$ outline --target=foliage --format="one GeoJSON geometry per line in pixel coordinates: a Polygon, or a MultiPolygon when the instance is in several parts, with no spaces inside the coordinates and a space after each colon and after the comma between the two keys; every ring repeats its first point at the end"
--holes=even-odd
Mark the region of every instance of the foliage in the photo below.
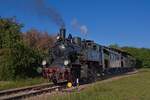
{"type": "Polygon", "coordinates": [[[40,52],[30,48],[24,44],[23,43],[19,43],[16,45],[16,49],[15,47],[12,52],[13,60],[14,69],[16,69],[14,74],[16,78],[17,77],[18,79],[18,77],[22,78],[31,77],[37,76],[37,74],[38,74],[36,70],[37,68],[38,67],[39,67],[42,61],[42,54],[41,56],[40,52]]]}
{"type": "Polygon", "coordinates": [[[32,29],[24,33],[23,34],[23,40],[25,44],[29,47],[33,49],[35,49],[39,51],[40,51],[40,52],[42,56],[47,62],[47,63],[51,63],[48,61],[50,61],[50,57],[49,53],[50,49],[53,45],[55,40],[54,41],[54,36],[50,35],[49,36],[47,32],[41,32],[35,29],[32,29]]]}
{"type": "Polygon", "coordinates": [[[20,41],[20,34],[21,34],[20,30],[22,26],[22,25],[16,22],[14,18],[8,18],[10,19],[6,18],[0,18],[0,48],[13,48],[14,45],[19,41],[20,41]]]}
{"type": "Polygon", "coordinates": [[[52,46],[54,42],[54,37],[53,36],[49,36],[47,32],[41,32],[35,29],[32,29],[28,31],[23,34],[23,39],[25,43],[26,44],[31,48],[40,50],[41,52],[48,53],[49,48],[52,47],[52,46]]]}
{"type": "Polygon", "coordinates": [[[19,42],[17,41],[20,41],[20,33],[21,35],[20,31],[21,25],[15,22],[15,20],[11,18],[11,19],[4,18],[0,18],[0,68],[1,72],[0,75],[0,79],[12,79],[14,76],[15,69],[12,67],[14,67],[13,64],[13,60],[12,51],[14,47],[15,49],[15,45],[19,42]]]}
{"type": "Polygon", "coordinates": [[[109,46],[109,47],[114,48],[119,48],[119,45],[117,44],[112,44],[110,45],[109,46]]]}
{"type": "Polygon", "coordinates": [[[5,80],[19,78],[33,77],[37,75],[36,68],[41,65],[40,64],[42,59],[42,55],[41,54],[38,50],[34,49],[31,48],[26,45],[23,41],[21,35],[22,37],[21,29],[22,25],[17,23],[14,19],[2,18],[0,18],[0,80],[5,80]]]}
{"type": "Polygon", "coordinates": [[[3,48],[5,49],[0,49],[0,80],[4,79],[2,80],[11,79],[14,77],[14,70],[12,65],[13,65],[12,57],[11,54],[11,50],[7,48],[3,48]]]}

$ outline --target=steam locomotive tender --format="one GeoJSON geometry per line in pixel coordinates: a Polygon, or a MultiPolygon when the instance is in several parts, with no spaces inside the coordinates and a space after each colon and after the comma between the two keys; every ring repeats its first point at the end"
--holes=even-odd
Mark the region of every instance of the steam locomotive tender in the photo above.
{"type": "Polygon", "coordinates": [[[99,77],[103,77],[105,75],[123,72],[131,71],[134,67],[135,63],[135,59],[129,54],[120,50],[100,45],[94,42],[95,41],[87,40],[83,39],[82,41],[80,37],[73,37],[70,33],[66,39],[66,30],[63,28],[61,28],[59,33],[57,37],[57,40],[54,45],[50,50],[49,54],[49,58],[48,60],[43,62],[44,64],[42,65],[45,65],[49,63],[49,65],[43,67],[43,76],[51,80],[56,84],[57,83],[66,81],[69,82],[75,83],[77,79],[83,81],[93,82],[94,81],[99,77]]]}

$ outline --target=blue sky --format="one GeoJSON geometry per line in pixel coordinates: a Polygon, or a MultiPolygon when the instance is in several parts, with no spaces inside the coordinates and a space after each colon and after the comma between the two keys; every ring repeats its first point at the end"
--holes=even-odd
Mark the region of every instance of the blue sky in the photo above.
{"type": "MultiPolygon", "coordinates": [[[[45,0],[46,7],[47,6],[53,6],[60,14],[64,20],[66,25],[67,31],[69,33],[71,33],[76,36],[80,36],[83,38],[95,40],[98,43],[105,45],[113,44],[115,43],[121,45],[119,46],[124,46],[145,47],[150,48],[150,0],[45,0]],[[86,25],[87,29],[88,27],[88,32],[87,36],[81,34],[79,30],[73,28],[71,24],[71,22],[75,19],[82,25],[86,25]]],[[[8,17],[15,16],[19,22],[24,24],[24,28],[21,30],[26,31],[32,28],[35,28],[41,31],[46,31],[50,34],[58,32],[59,27],[51,20],[37,13],[38,11],[32,6],[35,6],[34,0],[0,0],[0,16],[4,17],[8,17]]]]}

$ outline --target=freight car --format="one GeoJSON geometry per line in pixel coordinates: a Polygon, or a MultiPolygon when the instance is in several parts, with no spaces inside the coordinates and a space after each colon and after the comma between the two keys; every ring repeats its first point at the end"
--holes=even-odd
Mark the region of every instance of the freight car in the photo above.
{"type": "Polygon", "coordinates": [[[55,84],[61,82],[68,81],[66,82],[76,83],[76,80],[86,81],[91,82],[95,81],[98,77],[103,77],[104,75],[108,75],[118,73],[130,71],[134,68],[135,63],[135,59],[129,54],[120,50],[100,45],[91,40],[87,40],[83,39],[83,40],[79,37],[73,37],[70,33],[66,39],[66,32],[65,28],[61,28],[59,33],[57,37],[57,40],[52,48],[50,48],[49,53],[49,57],[47,61],[45,59],[43,62],[43,76],[54,82],[55,84]]]}

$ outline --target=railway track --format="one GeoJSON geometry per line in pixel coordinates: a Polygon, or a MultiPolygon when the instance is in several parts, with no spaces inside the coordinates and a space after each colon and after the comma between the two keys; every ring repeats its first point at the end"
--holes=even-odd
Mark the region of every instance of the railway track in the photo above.
{"type": "Polygon", "coordinates": [[[55,86],[52,84],[49,83],[45,84],[37,85],[26,87],[14,89],[12,89],[0,91],[0,100],[18,100],[28,97],[38,95],[44,93],[52,92],[53,91],[57,89],[58,90],[59,90],[65,87],[63,86],[55,86]]]}
{"type": "MultiPolygon", "coordinates": [[[[20,88],[6,90],[0,91],[0,100],[16,100],[25,99],[27,97],[38,95],[45,93],[51,92],[57,89],[58,90],[64,89],[65,87],[66,86],[62,85],[57,86],[51,83],[45,83],[47,84],[43,84],[31,86],[20,88]]],[[[132,71],[134,72],[130,72],[116,75],[107,76],[104,78],[96,81],[108,80],[107,79],[119,76],[121,77],[121,76],[134,74],[138,72],[139,71],[132,71]]]]}

